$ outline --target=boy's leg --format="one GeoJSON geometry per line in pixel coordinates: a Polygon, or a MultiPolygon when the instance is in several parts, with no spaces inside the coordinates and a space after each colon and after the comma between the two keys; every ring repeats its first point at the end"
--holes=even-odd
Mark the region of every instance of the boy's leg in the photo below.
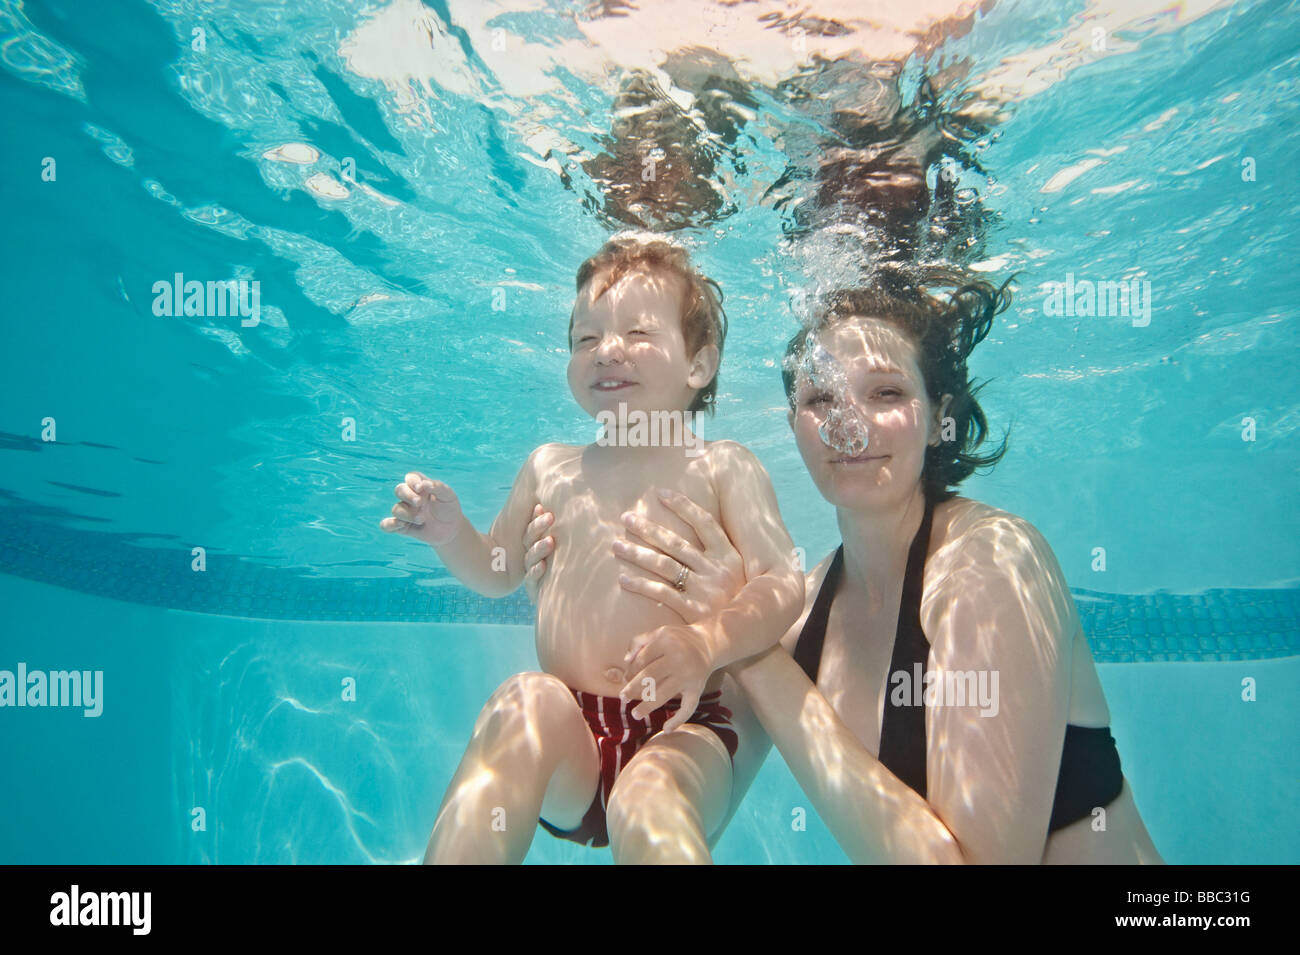
{"type": "Polygon", "coordinates": [[[607,804],[607,823],[616,864],[683,864],[711,862],[710,837],[720,830],[730,811],[732,780],[731,756],[717,734],[705,726],[688,723],[669,733],[656,735],[629,762],[616,779],[607,804]]]}
{"type": "Polygon", "coordinates": [[[577,828],[595,795],[599,781],[599,757],[593,736],[570,690],[555,676],[534,672],[515,675],[503,683],[485,705],[475,725],[472,738],[442,801],[424,859],[425,863],[522,863],[542,816],[559,828],[577,828]]]}

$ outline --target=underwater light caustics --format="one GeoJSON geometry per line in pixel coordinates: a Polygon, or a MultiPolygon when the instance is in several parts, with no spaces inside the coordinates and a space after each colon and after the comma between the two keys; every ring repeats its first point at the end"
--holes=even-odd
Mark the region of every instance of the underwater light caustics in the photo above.
{"type": "Polygon", "coordinates": [[[866,452],[869,442],[868,424],[849,392],[847,377],[841,365],[809,332],[800,370],[813,387],[828,393],[830,400],[826,415],[819,427],[820,439],[830,448],[851,457],[856,457],[866,452]]]}

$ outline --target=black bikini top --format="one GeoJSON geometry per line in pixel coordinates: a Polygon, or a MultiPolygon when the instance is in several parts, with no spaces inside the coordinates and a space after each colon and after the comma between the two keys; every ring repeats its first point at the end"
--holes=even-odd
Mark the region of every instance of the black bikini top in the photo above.
{"type": "MultiPolygon", "coordinates": [[[[1121,793],[1123,781],[1118,752],[1108,727],[1089,728],[1068,724],[1049,829],[1049,833],[1090,814],[1094,807],[1107,805],[1121,793]]],[[[904,673],[907,680],[924,679],[930,646],[921,626],[920,611],[925,567],[935,502],[927,493],[922,523],[910,546],[895,638],[886,684],[887,688],[897,672],[904,673]]],[[[881,727],[879,762],[924,798],[927,792],[926,741],[924,695],[920,706],[894,701],[894,693],[887,693],[881,727]]],[[[843,543],[835,553],[792,655],[813,683],[817,682],[830,608],[843,575],[843,543]]]]}

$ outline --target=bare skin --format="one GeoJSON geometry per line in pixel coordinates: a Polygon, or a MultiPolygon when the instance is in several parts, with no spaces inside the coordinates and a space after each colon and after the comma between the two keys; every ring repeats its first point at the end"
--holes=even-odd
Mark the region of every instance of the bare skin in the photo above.
{"type": "MultiPolygon", "coordinates": [[[[761,723],[844,850],[853,861],[905,863],[1157,863],[1161,860],[1144,826],[1128,783],[1105,811],[1105,830],[1094,830],[1092,816],[1047,833],[1066,723],[1105,727],[1111,719],[1079,618],[1058,563],[1042,536],[1024,519],[960,495],[935,505],[921,607],[922,626],[931,645],[928,669],[998,671],[1003,703],[991,718],[970,707],[926,707],[928,801],[894,776],[877,759],[891,650],[898,616],[908,548],[922,520],[924,501],[920,483],[925,447],[940,440],[941,411],[926,393],[912,343],[887,322],[864,317],[835,327],[820,338],[846,371],[850,395],[872,428],[868,460],[852,460],[824,445],[818,432],[829,403],[825,394],[803,382],[789,420],[806,465],[823,496],[835,506],[845,546],[845,575],[830,614],[816,688],[790,656],[830,562],[829,556],[807,575],[805,611],[776,648],[729,667],[761,723]]],[[[665,554],[706,567],[726,566],[726,545],[708,526],[708,515],[695,510],[693,526],[704,550],[664,528],[640,527],[641,545],[628,556],[654,582],[665,554]]],[[[528,553],[541,574],[553,546],[539,537],[528,553]]],[[[548,519],[543,510],[534,520],[540,535],[548,519]]]]}
{"type": "MultiPolygon", "coordinates": [[[[781,523],[770,483],[753,455],[736,443],[683,440],[675,446],[637,446],[614,425],[613,443],[584,446],[544,445],[530,455],[489,535],[472,528],[451,488],[418,471],[408,474],[384,528],[432,544],[445,566],[469,586],[490,596],[512,592],[524,579],[524,535],[535,500],[556,516],[554,531],[565,545],[538,590],[537,650],[543,672],[513,676],[488,700],[440,807],[425,862],[522,862],[540,817],[562,830],[577,829],[598,788],[599,768],[596,744],[570,689],[638,701],[631,714],[641,719],[677,697],[679,710],[620,773],[607,805],[611,845],[617,862],[705,862],[730,809],[732,759],[716,733],[687,721],[704,693],[722,686],[724,666],[774,645],[802,606],[802,579],[790,564],[791,542],[781,523]],[[743,567],[744,586],[687,624],[680,614],[619,585],[621,563],[613,548],[629,522],[651,515],[661,523],[676,520],[657,495],[658,488],[679,488],[698,500],[735,545],[743,567]]],[[[623,414],[685,408],[717,370],[718,350],[709,344],[687,357],[678,309],[683,295],[677,279],[634,273],[607,289],[598,275],[579,296],[574,316],[569,384],[579,404],[594,416],[626,406],[623,414]]]]}

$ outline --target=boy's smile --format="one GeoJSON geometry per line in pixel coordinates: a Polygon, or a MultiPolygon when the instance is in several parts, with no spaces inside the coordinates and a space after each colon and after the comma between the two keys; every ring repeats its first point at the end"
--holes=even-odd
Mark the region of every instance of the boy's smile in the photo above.
{"type": "Polygon", "coordinates": [[[605,392],[620,390],[636,386],[636,382],[620,377],[600,377],[592,387],[595,390],[605,392]]]}

